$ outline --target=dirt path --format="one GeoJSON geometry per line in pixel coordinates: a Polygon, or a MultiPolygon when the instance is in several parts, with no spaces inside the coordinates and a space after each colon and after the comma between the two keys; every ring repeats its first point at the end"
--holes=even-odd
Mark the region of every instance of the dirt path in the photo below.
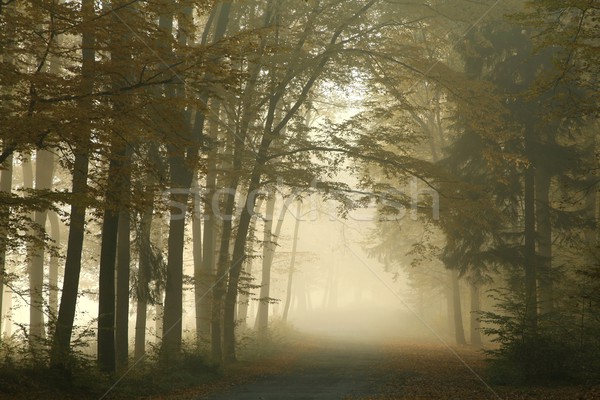
{"type": "Polygon", "coordinates": [[[373,367],[379,364],[386,356],[383,350],[374,346],[356,345],[348,343],[327,342],[308,349],[300,355],[292,367],[282,373],[265,377],[254,382],[241,385],[221,393],[198,399],[217,400],[253,400],[338,399],[365,396],[377,391],[378,380],[373,367]]]}
{"type": "Polygon", "coordinates": [[[496,387],[489,384],[485,371],[485,361],[479,352],[465,347],[450,349],[439,343],[424,344],[410,343],[382,345],[372,345],[343,342],[327,341],[305,348],[289,368],[281,372],[261,377],[251,382],[234,386],[222,392],[203,397],[195,397],[194,400],[248,400],[371,399],[375,400],[430,399],[594,399],[600,399],[600,390],[596,388],[572,387],[530,388],[496,387]]]}

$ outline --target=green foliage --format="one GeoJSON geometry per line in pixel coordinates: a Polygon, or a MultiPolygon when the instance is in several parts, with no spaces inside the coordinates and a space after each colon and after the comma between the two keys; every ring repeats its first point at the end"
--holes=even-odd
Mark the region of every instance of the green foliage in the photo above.
{"type": "Polygon", "coordinates": [[[26,330],[22,328],[18,333],[2,341],[0,349],[0,385],[2,393],[27,398],[44,398],[66,396],[70,398],[100,398],[118,379],[120,384],[113,389],[120,398],[136,398],[170,392],[180,389],[191,388],[217,379],[222,373],[217,364],[209,362],[206,354],[198,351],[190,346],[184,346],[181,356],[166,368],[158,363],[158,347],[150,346],[150,350],[145,357],[126,373],[122,372],[112,376],[99,372],[94,358],[85,352],[89,339],[90,329],[77,329],[78,336],[73,345],[67,369],[59,369],[48,366],[49,356],[45,347],[34,354],[27,345],[26,330]]]}
{"type": "Polygon", "coordinates": [[[479,317],[483,325],[482,332],[490,338],[497,346],[483,351],[489,356],[490,374],[493,383],[508,385],[569,383],[574,382],[592,382],[600,379],[600,349],[597,340],[593,342],[583,339],[593,333],[598,334],[600,325],[587,325],[579,323],[576,310],[566,308],[540,316],[536,332],[529,330],[526,321],[525,299],[521,291],[505,290],[492,290],[490,296],[496,301],[496,311],[481,312],[479,317]]]}

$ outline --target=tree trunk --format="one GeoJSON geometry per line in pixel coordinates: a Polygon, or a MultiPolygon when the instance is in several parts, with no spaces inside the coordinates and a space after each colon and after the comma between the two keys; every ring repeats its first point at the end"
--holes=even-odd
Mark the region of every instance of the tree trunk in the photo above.
{"type": "MultiPolygon", "coordinates": [[[[240,300],[236,319],[238,320],[241,327],[245,327],[247,323],[248,315],[250,309],[250,305],[252,290],[251,288],[247,288],[245,293],[240,296],[240,300]]],[[[250,257],[247,261],[245,265],[245,271],[249,282],[252,282],[253,257],[250,257]]],[[[249,237],[253,239],[255,232],[256,218],[251,220],[249,231],[249,237]]],[[[256,210],[260,210],[262,203],[262,198],[257,201],[256,210]]]]}
{"type": "MultiPolygon", "coordinates": [[[[249,293],[243,293],[240,297],[239,305],[238,306],[236,319],[238,322],[240,327],[247,327],[247,322],[251,297],[251,289],[249,288],[245,290],[249,293]]],[[[250,281],[252,278],[252,274],[253,264],[252,259],[248,259],[245,268],[245,274],[250,281]]]]}
{"type": "MultiPolygon", "coordinates": [[[[200,298],[196,300],[197,314],[198,322],[200,326],[197,326],[197,335],[200,337],[206,337],[210,334],[212,298],[211,288],[214,282],[215,266],[216,244],[216,215],[213,209],[213,202],[215,194],[217,163],[217,150],[215,145],[209,151],[207,157],[207,167],[206,184],[204,200],[204,217],[202,259],[202,264],[197,281],[197,286],[196,291],[200,293],[200,298]]],[[[209,130],[209,137],[212,141],[217,139],[218,124],[213,122],[209,130]]],[[[217,119],[220,107],[220,102],[213,101],[213,107],[217,113],[217,119]]]]}
{"type": "Polygon", "coordinates": [[[255,173],[251,182],[246,200],[246,206],[242,209],[231,262],[231,266],[229,269],[229,279],[225,296],[225,303],[223,317],[223,358],[225,362],[229,362],[236,361],[235,350],[235,308],[236,304],[240,273],[246,256],[245,251],[246,242],[250,221],[252,216],[249,210],[254,210],[256,198],[252,194],[259,188],[259,175],[255,173]]]}
{"type": "Polygon", "coordinates": [[[453,279],[452,272],[447,268],[447,283],[445,287],[446,307],[447,318],[448,326],[448,330],[449,334],[455,334],[456,329],[455,327],[454,304],[453,305],[454,300],[453,293],[453,279]]]}
{"type": "Polygon", "coordinates": [[[202,281],[206,279],[203,268],[202,239],[202,225],[201,220],[202,216],[201,203],[201,197],[199,191],[198,178],[195,173],[192,184],[192,189],[193,207],[192,220],[193,250],[192,248],[194,271],[194,293],[195,315],[196,344],[199,349],[203,338],[202,332],[205,325],[202,301],[204,297],[208,297],[202,281]]]}
{"type": "Polygon", "coordinates": [[[267,201],[264,224],[263,241],[262,273],[258,309],[256,324],[256,329],[258,333],[259,340],[264,340],[267,332],[268,324],[269,307],[270,297],[270,280],[272,260],[276,244],[275,238],[272,231],[273,225],[274,211],[276,199],[273,192],[267,201]]]}
{"type": "MultiPolygon", "coordinates": [[[[185,221],[185,209],[180,210],[179,215],[173,214],[173,206],[171,212],[168,253],[167,283],[165,291],[165,314],[163,324],[163,346],[161,346],[161,359],[167,362],[170,357],[179,354],[181,348],[182,310],[182,276],[185,221]]],[[[188,190],[184,193],[171,193],[171,200],[180,204],[186,204],[194,173],[185,161],[193,165],[197,161],[204,128],[205,118],[204,111],[197,109],[194,126],[189,131],[190,144],[186,147],[185,156],[171,145],[170,160],[171,188],[179,191],[188,190]]],[[[227,24],[227,15],[220,15],[217,23],[214,40],[218,41],[223,37],[227,24]]],[[[187,44],[188,38],[186,28],[179,20],[179,41],[181,46],[187,44]]],[[[181,10],[187,25],[187,29],[191,29],[192,8],[186,6],[181,10]]],[[[206,104],[208,100],[208,94],[203,92],[200,96],[200,101],[206,104]]],[[[231,3],[221,4],[221,10],[229,10],[231,3]]],[[[190,125],[184,113],[184,127],[190,125]]],[[[170,22],[172,27],[172,14],[170,22]]],[[[209,76],[205,77],[210,80],[209,76]]]]}
{"type": "Polygon", "coordinates": [[[535,334],[537,330],[537,276],[535,261],[535,244],[536,240],[535,223],[535,169],[532,160],[532,137],[533,134],[531,126],[526,126],[525,151],[530,162],[525,172],[524,183],[524,254],[525,284],[525,303],[526,335],[535,334]]]}
{"type": "Polygon", "coordinates": [[[116,370],[122,370],[126,369],[128,362],[128,352],[129,332],[128,328],[129,322],[129,297],[130,265],[131,258],[130,249],[130,233],[131,227],[129,210],[122,210],[119,216],[117,258],[116,309],[115,314],[115,350],[116,370]]]}
{"type": "Polygon", "coordinates": [[[551,177],[541,165],[536,167],[535,180],[535,208],[537,229],[538,257],[539,263],[537,271],[537,279],[539,294],[539,313],[543,314],[552,312],[554,300],[553,289],[552,256],[552,228],[550,220],[550,211],[549,196],[551,177]]]}
{"type": "Polygon", "coordinates": [[[138,276],[136,292],[136,317],[134,347],[134,360],[136,362],[145,356],[146,329],[147,317],[147,308],[149,293],[149,286],[151,271],[150,259],[152,250],[150,239],[151,235],[153,207],[151,206],[143,212],[140,220],[139,235],[139,259],[138,276]]]}
{"type": "Polygon", "coordinates": [[[299,200],[297,204],[296,218],[294,228],[292,250],[290,264],[288,274],[288,278],[286,292],[286,297],[282,319],[284,322],[287,321],[292,295],[292,288],[296,257],[297,248],[298,236],[300,221],[301,204],[299,200]]]}
{"type": "MultiPolygon", "coordinates": [[[[147,316],[147,309],[150,296],[150,283],[152,275],[152,267],[151,263],[152,255],[152,229],[154,209],[154,194],[156,179],[154,173],[148,173],[146,179],[146,186],[143,193],[144,199],[144,209],[141,215],[139,225],[139,233],[138,276],[136,289],[136,314],[134,348],[134,360],[136,362],[145,356],[147,316]]],[[[160,158],[158,151],[158,146],[154,143],[150,143],[148,151],[148,155],[151,165],[158,169],[161,167],[160,158]]],[[[159,222],[155,230],[155,235],[158,236],[158,242],[162,241],[161,233],[163,228],[159,222]]],[[[157,245],[162,248],[161,242],[157,245]]]]}
{"type": "Polygon", "coordinates": [[[116,367],[115,350],[115,309],[116,305],[115,274],[117,247],[117,239],[119,223],[119,214],[118,207],[119,197],[122,193],[121,173],[123,156],[125,156],[125,147],[120,144],[114,143],[109,167],[105,206],[101,235],[102,239],[100,255],[98,315],[98,333],[97,354],[99,367],[102,371],[110,373],[114,372],[116,367]]]}
{"type": "Polygon", "coordinates": [[[222,223],[221,236],[215,281],[213,289],[211,328],[211,353],[214,360],[222,360],[222,331],[221,327],[222,321],[222,317],[223,298],[226,292],[226,283],[225,279],[228,273],[229,255],[230,242],[232,234],[232,216],[234,209],[235,201],[234,194],[238,185],[238,178],[234,177],[232,182],[229,187],[228,197],[225,201],[224,212],[225,218],[222,223]]]}
{"type": "MultiPolygon", "coordinates": [[[[29,338],[30,344],[34,350],[40,350],[40,346],[45,337],[44,320],[44,300],[43,296],[44,274],[45,234],[46,230],[45,227],[47,216],[47,210],[35,211],[34,218],[34,222],[37,231],[34,233],[35,239],[30,243],[29,280],[30,308],[30,327],[29,338]]],[[[54,156],[51,152],[44,150],[37,150],[36,155],[35,190],[49,190],[52,185],[54,166],[54,156]]]]}
{"type": "Polygon", "coordinates": [[[451,274],[452,279],[453,309],[455,331],[455,335],[456,343],[460,345],[466,344],[462,316],[462,312],[461,303],[459,282],[458,271],[452,269],[451,274]]]}
{"type": "MultiPolygon", "coordinates": [[[[7,228],[9,224],[10,214],[10,210],[8,207],[5,209],[0,207],[0,343],[2,342],[4,321],[4,309],[5,305],[4,301],[5,289],[5,284],[4,280],[6,275],[6,259],[8,247],[8,233],[7,228]]],[[[0,191],[9,195],[12,191],[12,187],[13,157],[9,156],[1,166],[0,177],[0,191]]]]}
{"type": "Polygon", "coordinates": [[[180,355],[182,336],[182,311],[183,259],[185,228],[185,217],[188,197],[182,177],[189,173],[186,169],[182,155],[176,158],[172,156],[170,169],[172,191],[170,197],[171,203],[185,205],[181,209],[175,206],[171,207],[167,250],[168,254],[163,323],[163,340],[161,348],[161,361],[167,364],[180,355]]]}
{"type": "MultiPolygon", "coordinates": [[[[81,267],[81,256],[85,227],[85,216],[86,206],[85,201],[73,199],[71,206],[68,243],[64,274],[63,287],[52,347],[51,358],[51,364],[64,370],[70,351],[70,340],[74,323],[74,319],[78,292],[79,278],[81,267]]],[[[73,187],[72,191],[74,195],[83,198],[87,195],[88,161],[91,128],[88,117],[91,113],[93,105],[91,96],[87,96],[83,96],[78,105],[81,110],[83,131],[75,145],[75,156],[73,174],[73,187]]],[[[95,53],[95,32],[90,20],[95,17],[94,4],[93,0],[81,0],[82,19],[82,75],[81,92],[85,95],[93,93],[95,53]]]]}
{"type": "Polygon", "coordinates": [[[59,292],[58,283],[59,268],[60,256],[55,252],[59,251],[61,243],[61,232],[60,221],[56,212],[53,211],[49,213],[48,218],[50,222],[51,230],[51,238],[54,244],[58,248],[50,256],[48,280],[49,290],[49,314],[55,324],[58,313],[58,296],[59,292]]]}
{"type": "Polygon", "coordinates": [[[479,315],[477,314],[481,311],[480,308],[480,297],[479,288],[476,284],[472,283],[470,285],[470,298],[471,302],[470,323],[470,339],[471,345],[480,347],[482,344],[480,329],[479,315]]]}
{"type": "MultiPolygon", "coordinates": [[[[180,126],[177,133],[169,126],[162,127],[165,134],[172,136],[172,143],[167,145],[169,157],[170,213],[166,280],[163,322],[163,339],[160,351],[160,359],[163,364],[168,364],[179,357],[182,343],[183,279],[183,256],[185,241],[185,219],[187,211],[187,204],[193,176],[193,172],[186,162],[186,156],[190,157],[187,161],[191,162],[197,159],[198,153],[199,136],[196,142],[192,132],[191,117],[188,110],[172,110],[180,122],[180,126]],[[179,138],[183,138],[183,142],[177,142],[179,138]]],[[[173,27],[173,11],[165,7],[166,13],[159,16],[159,28],[164,36],[163,50],[167,59],[171,60],[173,55],[168,38],[172,35],[173,27]]],[[[192,12],[191,8],[187,6],[182,6],[180,15],[178,37],[179,44],[183,46],[187,45],[187,33],[184,26],[189,24],[192,12]]],[[[176,98],[182,93],[171,86],[165,86],[166,98],[176,98]]],[[[203,113],[197,110],[197,120],[203,113]]],[[[165,113],[170,111],[163,109],[165,113]]],[[[203,116],[201,120],[203,125],[203,116]]]]}

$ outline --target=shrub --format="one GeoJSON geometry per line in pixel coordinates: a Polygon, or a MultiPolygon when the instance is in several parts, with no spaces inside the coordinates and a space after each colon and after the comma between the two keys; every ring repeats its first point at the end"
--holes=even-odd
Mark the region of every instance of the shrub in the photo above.
{"type": "Polygon", "coordinates": [[[489,357],[490,369],[490,376],[493,382],[499,384],[527,384],[587,381],[597,380],[600,373],[600,348],[583,339],[589,335],[591,330],[597,331],[597,326],[578,323],[577,316],[573,309],[562,309],[540,316],[537,328],[534,332],[528,330],[525,318],[525,303],[519,294],[506,290],[494,290],[491,297],[496,301],[496,310],[492,312],[480,312],[480,319],[483,324],[482,332],[498,346],[484,351],[489,357]]]}

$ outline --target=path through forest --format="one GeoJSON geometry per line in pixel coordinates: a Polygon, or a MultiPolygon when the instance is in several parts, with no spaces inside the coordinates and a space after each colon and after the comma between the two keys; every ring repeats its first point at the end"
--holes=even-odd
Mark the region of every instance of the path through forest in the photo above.
{"type": "Polygon", "coordinates": [[[480,352],[467,347],[458,348],[447,347],[440,343],[419,344],[413,343],[374,345],[346,342],[324,341],[302,349],[295,362],[281,372],[262,377],[251,382],[238,385],[208,396],[194,398],[194,400],[251,400],[350,399],[547,399],[599,399],[600,395],[598,388],[569,387],[535,388],[521,388],[494,386],[488,383],[488,378],[485,373],[485,362],[480,352]]]}

